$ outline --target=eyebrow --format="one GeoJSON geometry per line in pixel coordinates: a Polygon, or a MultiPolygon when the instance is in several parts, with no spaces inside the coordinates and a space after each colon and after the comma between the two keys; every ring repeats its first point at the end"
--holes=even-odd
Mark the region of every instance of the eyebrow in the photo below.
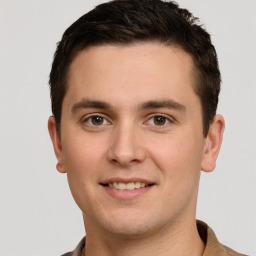
{"type": "Polygon", "coordinates": [[[111,105],[105,102],[101,101],[91,100],[87,99],[83,99],[73,105],[71,110],[73,111],[71,112],[75,112],[80,109],[89,108],[106,109],[110,109],[112,108],[111,105]]]}
{"type": "MultiPolygon", "coordinates": [[[[185,112],[186,108],[185,106],[175,101],[169,99],[165,99],[163,100],[151,100],[143,103],[138,106],[138,110],[140,111],[150,109],[165,108],[177,110],[184,112],[185,112]]],[[[72,106],[72,112],[75,112],[80,109],[91,108],[109,110],[114,108],[108,103],[103,101],[93,100],[91,100],[83,98],[83,99],[76,103],[72,106]]]]}
{"type": "Polygon", "coordinates": [[[184,112],[185,112],[186,108],[185,106],[173,100],[167,99],[163,99],[165,100],[156,100],[148,101],[139,105],[138,109],[141,110],[154,109],[161,108],[165,108],[177,110],[184,112]]]}

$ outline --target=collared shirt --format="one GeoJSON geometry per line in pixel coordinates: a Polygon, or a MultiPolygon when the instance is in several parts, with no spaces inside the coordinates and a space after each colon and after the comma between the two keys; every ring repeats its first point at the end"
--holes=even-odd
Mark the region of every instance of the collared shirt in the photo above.
{"type": "MultiPolygon", "coordinates": [[[[221,244],[218,240],[212,229],[205,223],[201,221],[197,220],[197,226],[199,234],[201,238],[204,242],[206,246],[205,245],[205,250],[203,256],[247,256],[239,253],[221,244]]],[[[83,238],[77,246],[73,252],[69,252],[61,256],[80,256],[82,255],[82,251],[85,246],[85,238],[83,238]]]]}

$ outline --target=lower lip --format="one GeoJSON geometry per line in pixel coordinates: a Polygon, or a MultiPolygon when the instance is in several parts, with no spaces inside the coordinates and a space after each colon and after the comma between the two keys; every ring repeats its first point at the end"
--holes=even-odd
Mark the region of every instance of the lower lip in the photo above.
{"type": "Polygon", "coordinates": [[[120,190],[106,186],[102,186],[105,190],[109,194],[113,197],[117,198],[118,199],[125,200],[129,200],[137,198],[142,195],[144,194],[154,187],[154,185],[150,186],[149,186],[132,190],[120,190]]]}

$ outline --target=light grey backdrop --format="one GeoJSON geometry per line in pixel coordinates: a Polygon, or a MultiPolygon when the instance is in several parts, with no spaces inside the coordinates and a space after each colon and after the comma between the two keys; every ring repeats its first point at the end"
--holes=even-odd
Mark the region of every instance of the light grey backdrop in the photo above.
{"type": "MultiPolygon", "coordinates": [[[[47,82],[55,46],[65,29],[80,16],[102,1],[89,0],[43,0],[0,0],[0,255],[11,256],[51,256],[58,255],[72,249],[84,234],[82,217],[70,194],[65,175],[59,174],[55,169],[56,162],[47,130],[47,119],[51,113],[48,87],[47,82]]],[[[206,221],[215,231],[219,239],[225,244],[239,251],[256,256],[256,102],[256,2],[252,0],[177,0],[181,6],[189,9],[204,22],[211,34],[218,53],[223,79],[222,90],[218,112],[224,114],[226,121],[226,128],[223,145],[216,169],[213,173],[202,175],[198,206],[198,218],[206,221]]]]}

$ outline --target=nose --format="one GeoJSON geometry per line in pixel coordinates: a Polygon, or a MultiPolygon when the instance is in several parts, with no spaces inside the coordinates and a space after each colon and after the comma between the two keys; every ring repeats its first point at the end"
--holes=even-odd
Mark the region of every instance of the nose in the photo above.
{"type": "Polygon", "coordinates": [[[116,128],[112,133],[110,146],[108,152],[108,160],[112,162],[121,166],[127,167],[138,164],[144,161],[146,157],[145,149],[143,146],[143,141],[142,137],[138,128],[130,124],[123,124],[116,128]]]}

